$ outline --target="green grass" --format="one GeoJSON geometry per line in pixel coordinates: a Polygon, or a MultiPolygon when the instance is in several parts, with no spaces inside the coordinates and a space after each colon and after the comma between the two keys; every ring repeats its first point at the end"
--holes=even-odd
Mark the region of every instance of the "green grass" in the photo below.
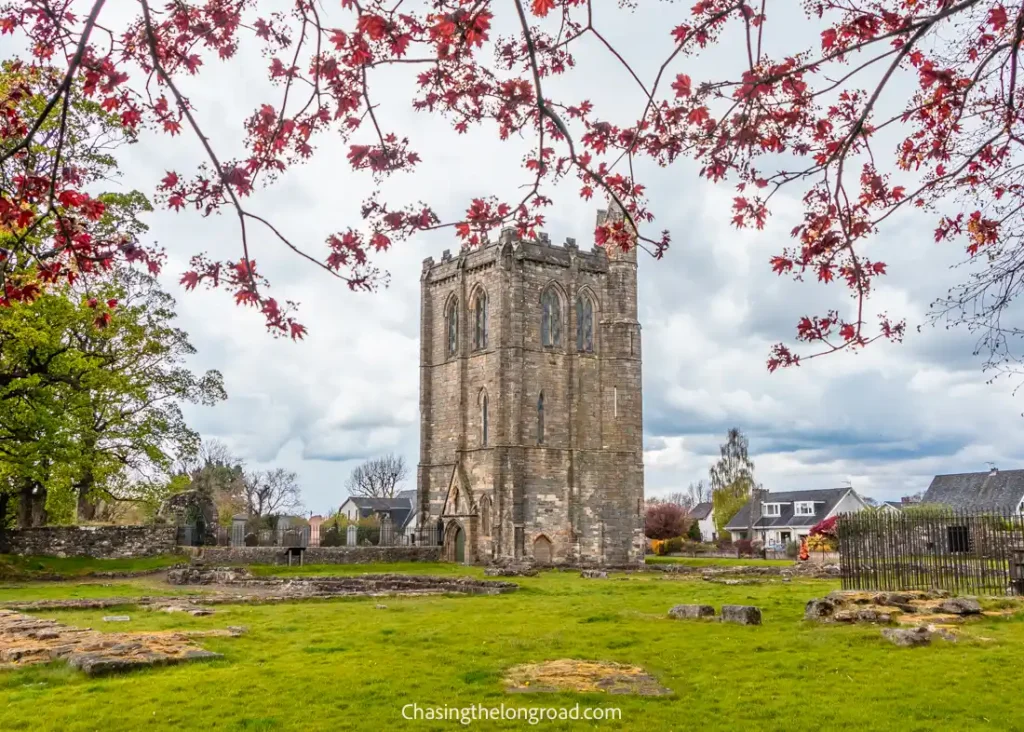
{"type": "MultiPolygon", "coordinates": [[[[216,615],[201,618],[131,610],[132,621],[112,628],[100,620],[105,611],[47,612],[40,615],[103,630],[248,627],[244,637],[203,639],[201,645],[225,655],[223,659],[92,679],[57,665],[0,673],[0,730],[306,730],[457,729],[457,722],[405,722],[400,715],[403,704],[466,706],[562,707],[577,704],[621,708],[621,722],[592,723],[591,728],[622,730],[850,729],[916,731],[1022,728],[1018,690],[1024,687],[1024,621],[985,619],[970,625],[971,633],[988,639],[902,650],[883,642],[876,627],[822,627],[802,621],[803,603],[838,586],[834,582],[807,580],[747,586],[726,586],[653,574],[615,575],[609,580],[585,580],[570,572],[545,572],[535,578],[513,578],[523,589],[508,595],[480,597],[377,598],[303,602],[275,605],[217,606],[216,615]],[[640,664],[676,694],[665,698],[564,694],[505,694],[500,679],[509,665],[568,657],[640,664]],[[764,626],[753,627],[667,619],[667,608],[682,602],[757,604],[764,610],[764,626]]],[[[369,565],[360,567],[305,567],[306,574],[395,571],[480,574],[480,570],[441,565],[369,565]]],[[[471,726],[486,729],[529,729],[524,722],[480,722],[471,726]]],[[[538,729],[579,729],[583,722],[539,724],[538,729]]],[[[10,591],[30,599],[40,585],[10,591]]],[[[76,585],[50,583],[51,587],[73,593],[76,585]]],[[[280,574],[299,574],[298,568],[276,569],[280,574]]]]}
{"type": "Polygon", "coordinates": [[[186,557],[172,555],[132,559],[111,559],[101,560],[79,557],[64,558],[6,555],[0,555],[0,580],[6,581],[28,579],[44,579],[55,576],[68,578],[89,576],[99,572],[139,572],[164,568],[180,562],[187,561],[186,557]]]}
{"type": "Polygon", "coordinates": [[[647,564],[678,564],[703,567],[722,566],[790,566],[794,564],[793,560],[784,560],[774,559],[766,560],[751,558],[716,558],[694,557],[648,556],[645,560],[647,564]]]}

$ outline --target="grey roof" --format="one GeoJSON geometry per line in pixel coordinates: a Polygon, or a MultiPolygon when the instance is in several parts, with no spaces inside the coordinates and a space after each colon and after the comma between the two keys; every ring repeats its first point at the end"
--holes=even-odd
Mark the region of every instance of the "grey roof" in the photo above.
{"type": "Polygon", "coordinates": [[[884,504],[889,506],[898,510],[902,510],[904,504],[900,501],[884,501],[884,504]]]}
{"type": "MultiPolygon", "coordinates": [[[[754,528],[793,527],[811,527],[827,516],[841,499],[853,489],[847,487],[833,489],[784,492],[774,492],[764,493],[763,503],[781,503],[780,516],[774,517],[762,516],[754,523],[754,528]],[[814,501],[815,514],[811,516],[796,516],[794,503],[804,501],[814,501]]],[[[750,501],[727,523],[726,530],[741,530],[749,527],[750,501]]]]}
{"type": "Polygon", "coordinates": [[[1024,495],[1024,470],[1001,470],[982,472],[935,476],[924,496],[923,502],[948,505],[954,508],[972,511],[1016,511],[1024,495]]]}
{"type": "Polygon", "coordinates": [[[710,502],[703,502],[694,506],[689,513],[689,518],[695,520],[703,520],[708,518],[712,511],[714,505],[710,502]]]}

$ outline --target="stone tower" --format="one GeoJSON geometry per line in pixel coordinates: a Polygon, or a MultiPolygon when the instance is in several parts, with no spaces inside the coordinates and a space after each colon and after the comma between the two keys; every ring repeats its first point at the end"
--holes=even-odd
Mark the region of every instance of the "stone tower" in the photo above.
{"type": "MultiPolygon", "coordinates": [[[[417,481],[421,525],[441,525],[447,558],[467,562],[530,560],[545,564],[631,564],[643,562],[643,500],[641,342],[637,311],[637,264],[635,251],[579,250],[573,239],[554,247],[543,234],[537,241],[522,241],[507,229],[496,243],[424,261],[421,283],[421,451],[417,481]]],[[[599,223],[610,214],[599,211],[599,223]]]]}

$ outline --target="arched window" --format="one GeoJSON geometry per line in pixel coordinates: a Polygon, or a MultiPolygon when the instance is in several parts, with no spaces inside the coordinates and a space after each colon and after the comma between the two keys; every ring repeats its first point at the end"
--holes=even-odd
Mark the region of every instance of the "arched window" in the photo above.
{"type": "Polygon", "coordinates": [[[491,514],[492,506],[490,496],[485,496],[481,499],[479,508],[480,526],[481,535],[488,536],[491,534],[491,514]]]}
{"type": "Polygon", "coordinates": [[[488,444],[489,430],[488,396],[485,390],[481,390],[479,400],[481,412],[481,443],[484,447],[488,444]]]}
{"type": "Polygon", "coordinates": [[[541,392],[538,399],[537,408],[537,440],[538,444],[543,444],[544,440],[544,397],[543,392],[541,392]]]}
{"type": "Polygon", "coordinates": [[[593,304],[589,297],[582,295],[577,299],[576,306],[576,341],[577,351],[582,352],[593,352],[593,304]]]}
{"type": "Polygon", "coordinates": [[[458,339],[458,300],[453,297],[449,304],[446,315],[447,327],[447,352],[450,357],[457,353],[458,339]]]}
{"type": "Polygon", "coordinates": [[[476,295],[474,305],[474,320],[475,324],[474,341],[474,347],[477,349],[483,349],[487,347],[488,341],[488,322],[487,295],[483,290],[479,290],[476,295]]]}
{"type": "Polygon", "coordinates": [[[542,311],[541,336],[543,346],[560,346],[562,342],[562,318],[560,297],[554,287],[548,287],[544,292],[541,299],[542,311]]]}

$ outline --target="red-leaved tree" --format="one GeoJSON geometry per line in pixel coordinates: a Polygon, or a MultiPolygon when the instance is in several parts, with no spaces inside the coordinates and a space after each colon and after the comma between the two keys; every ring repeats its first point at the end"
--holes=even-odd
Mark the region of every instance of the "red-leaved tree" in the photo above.
{"type": "Polygon", "coordinates": [[[682,536],[686,533],[688,526],[687,511],[681,506],[677,504],[664,502],[653,502],[647,505],[644,518],[645,524],[645,537],[652,539],[669,539],[682,536]]]}
{"type": "MultiPolygon", "coordinates": [[[[272,331],[302,337],[291,307],[271,299],[247,247],[253,227],[265,227],[290,249],[358,289],[371,289],[379,276],[369,256],[420,232],[448,227],[466,246],[478,244],[495,228],[510,225],[529,238],[542,224],[554,182],[575,178],[580,196],[607,199],[625,212],[594,230],[597,245],[642,248],[661,258],[670,242],[669,232],[655,232],[642,181],[644,168],[694,158],[703,177],[737,187],[731,214],[736,227],[763,227],[777,191],[792,186],[803,201],[803,220],[770,265],[779,274],[840,284],[853,295],[855,307],[799,316],[796,335],[806,354],[777,343],[768,360],[769,370],[883,338],[900,341],[906,325],[885,316],[869,323],[863,303],[887,265],[862,247],[901,208],[922,208],[933,218],[937,241],[957,240],[982,266],[938,304],[935,313],[981,328],[994,354],[1020,333],[999,319],[1021,287],[1024,192],[1022,186],[1019,52],[1024,31],[1024,7],[993,0],[811,0],[802,4],[816,37],[805,45],[785,41],[790,28],[772,19],[793,9],[780,0],[698,0],[689,8],[665,7],[670,22],[646,29],[625,48],[613,45],[605,32],[636,3],[583,0],[358,0],[294,0],[287,12],[271,12],[261,0],[134,0],[115,12],[102,0],[13,0],[0,9],[0,29],[26,47],[22,62],[59,70],[45,107],[32,113],[5,104],[0,122],[3,173],[0,212],[7,250],[50,280],[123,258],[160,264],[141,244],[93,236],[94,202],[58,164],[42,176],[29,167],[33,146],[45,146],[60,159],[62,124],[42,136],[43,121],[67,112],[68,91],[76,84],[131,130],[148,127],[201,140],[207,161],[197,170],[167,171],[157,198],[172,209],[233,213],[240,236],[234,254],[197,255],[181,279],[186,286],[228,286],[240,303],[260,307],[272,331]],[[503,139],[527,139],[521,197],[503,201],[482,188],[458,217],[444,219],[430,202],[389,201],[372,192],[358,222],[339,222],[319,252],[301,246],[246,203],[247,196],[313,154],[328,134],[347,145],[349,165],[375,179],[415,171],[423,151],[378,113],[376,71],[387,66],[408,70],[417,83],[411,107],[450,119],[454,139],[474,126],[503,139]],[[280,91],[241,121],[247,152],[237,159],[223,158],[213,146],[178,82],[236,54],[244,37],[262,44],[268,74],[280,91]],[[563,99],[553,91],[555,77],[586,73],[574,56],[585,42],[607,54],[639,92],[643,103],[630,109],[616,98],[563,99]],[[733,78],[693,78],[693,56],[718,43],[736,50],[744,69],[733,78]],[[671,45],[663,61],[645,76],[632,61],[648,34],[671,45]]],[[[2,268],[5,299],[25,298],[35,292],[2,268]]]]}

